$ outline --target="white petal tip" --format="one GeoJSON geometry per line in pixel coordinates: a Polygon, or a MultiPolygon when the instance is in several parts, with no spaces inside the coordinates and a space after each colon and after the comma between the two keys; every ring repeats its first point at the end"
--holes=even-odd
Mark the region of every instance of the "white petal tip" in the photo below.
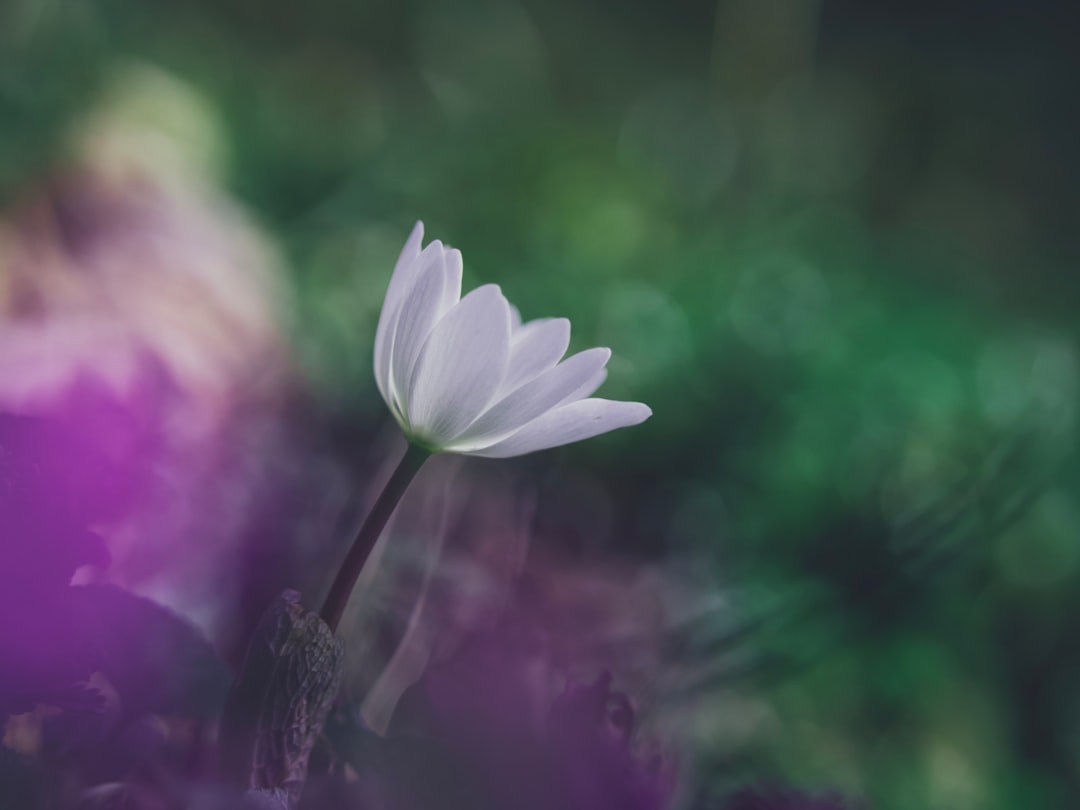
{"type": "Polygon", "coordinates": [[[648,406],[642,403],[632,402],[627,402],[626,405],[634,407],[626,409],[626,426],[631,426],[643,423],[653,415],[652,409],[648,406]]]}
{"type": "Polygon", "coordinates": [[[424,225],[422,221],[418,220],[415,224],[406,240],[402,253],[412,256],[418,255],[421,249],[424,235],[424,225]]]}

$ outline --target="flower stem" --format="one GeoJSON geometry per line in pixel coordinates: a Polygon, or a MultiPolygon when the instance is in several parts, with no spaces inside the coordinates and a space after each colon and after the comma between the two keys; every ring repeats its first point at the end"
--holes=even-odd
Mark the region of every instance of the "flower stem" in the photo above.
{"type": "Polygon", "coordinates": [[[357,580],[375,544],[412,480],[430,455],[429,451],[410,443],[397,467],[362,524],[339,570],[320,611],[320,616],[332,631],[336,630],[357,580]]]}

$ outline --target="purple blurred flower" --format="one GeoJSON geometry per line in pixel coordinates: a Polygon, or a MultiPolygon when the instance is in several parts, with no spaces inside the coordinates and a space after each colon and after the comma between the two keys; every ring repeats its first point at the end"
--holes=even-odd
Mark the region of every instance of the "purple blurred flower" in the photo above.
{"type": "Polygon", "coordinates": [[[630,744],[634,730],[635,714],[628,697],[611,689],[611,674],[604,672],[592,685],[572,687],[558,699],[551,713],[549,734],[553,744],[553,753],[560,763],[574,801],[570,806],[608,810],[652,810],[668,806],[673,786],[671,773],[665,770],[663,761],[656,753],[644,761],[631,756],[630,744]]]}
{"type": "Polygon", "coordinates": [[[30,711],[36,703],[64,706],[99,706],[98,696],[82,685],[97,664],[92,649],[74,627],[67,586],[78,566],[105,561],[105,546],[88,526],[117,512],[127,500],[133,483],[120,474],[97,435],[83,436],[62,421],[0,413],[0,520],[4,521],[0,543],[0,616],[0,662],[0,717],[30,711]]]}
{"type": "Polygon", "coordinates": [[[84,575],[138,588],[185,610],[198,610],[208,626],[223,590],[217,581],[226,556],[237,554],[242,524],[257,512],[243,500],[269,476],[260,430],[276,440],[274,419],[287,384],[289,365],[279,319],[279,269],[272,249],[244,215],[212,188],[193,182],[184,190],[146,173],[116,179],[91,162],[47,180],[0,221],[0,410],[51,418],[69,437],[41,449],[49,468],[36,501],[51,510],[71,511],[79,506],[63,495],[75,477],[83,497],[99,510],[87,521],[105,537],[111,562],[108,572],[88,572],[84,575]]]}
{"type": "Polygon", "coordinates": [[[433,666],[419,682],[406,691],[397,708],[388,735],[363,762],[361,775],[368,807],[384,810],[499,810],[510,807],[520,810],[660,810],[669,806],[674,790],[673,771],[659,756],[641,756],[636,743],[635,714],[628,696],[612,689],[612,677],[605,672],[589,685],[569,685],[550,661],[542,635],[525,625],[477,636],[449,661],[433,666]]]}

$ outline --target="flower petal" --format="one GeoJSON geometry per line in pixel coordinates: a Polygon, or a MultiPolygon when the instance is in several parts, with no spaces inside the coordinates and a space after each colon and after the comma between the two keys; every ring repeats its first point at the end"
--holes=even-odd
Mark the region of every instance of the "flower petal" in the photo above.
{"type": "Polygon", "coordinates": [[[415,282],[417,273],[420,268],[416,260],[420,254],[424,229],[422,221],[418,221],[409,236],[397,260],[386,292],[377,327],[374,348],[374,367],[377,386],[387,404],[391,405],[389,375],[393,327],[397,319],[402,298],[415,282]]]}
{"type": "Polygon", "coordinates": [[[602,368],[593,375],[593,376],[586,380],[577,388],[571,392],[560,401],[559,405],[567,404],[591,396],[603,383],[606,379],[608,375],[606,368],[602,368]]]}
{"type": "Polygon", "coordinates": [[[440,314],[444,314],[455,304],[460,300],[463,269],[462,253],[456,249],[446,249],[444,255],[446,266],[446,284],[442,301],[440,303],[440,314]]]}
{"type": "Polygon", "coordinates": [[[387,292],[387,298],[391,299],[403,292],[409,282],[408,273],[408,267],[420,255],[424,230],[423,221],[417,221],[409,235],[396,263],[387,292]]]}
{"type": "Polygon", "coordinates": [[[610,358],[610,348],[594,348],[575,354],[517,389],[494,404],[473,423],[450,448],[462,452],[461,447],[478,448],[491,445],[521,428],[544,413],[564,402],[576,392],[592,382],[610,358]]]}
{"type": "Polygon", "coordinates": [[[570,322],[567,318],[535,319],[523,325],[513,334],[510,357],[505,379],[500,389],[500,395],[504,396],[556,365],[566,352],[570,339],[570,322]]]}
{"type": "Polygon", "coordinates": [[[569,403],[549,411],[531,422],[517,432],[489,447],[470,452],[470,455],[492,458],[508,458],[579,441],[619,428],[639,424],[651,416],[651,409],[642,403],[615,401],[593,398],[569,403]]]}
{"type": "Polygon", "coordinates": [[[413,369],[407,392],[407,411],[413,435],[437,447],[444,446],[473,421],[488,405],[500,386],[509,356],[510,318],[509,304],[497,285],[483,285],[465,296],[439,320],[423,345],[413,369]]]}
{"type": "Polygon", "coordinates": [[[392,396],[403,411],[407,388],[416,359],[424,342],[438,321],[456,301],[460,293],[462,267],[458,251],[443,251],[441,244],[435,241],[425,251],[435,246],[438,252],[432,252],[428,265],[402,303],[401,310],[394,328],[391,352],[390,387],[392,396]],[[456,254],[456,260],[449,254],[456,254]]]}

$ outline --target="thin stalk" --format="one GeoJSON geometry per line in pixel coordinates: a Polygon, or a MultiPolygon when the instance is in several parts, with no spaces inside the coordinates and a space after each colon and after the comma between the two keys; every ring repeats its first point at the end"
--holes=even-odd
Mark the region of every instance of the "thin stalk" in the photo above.
{"type": "Polygon", "coordinates": [[[410,443],[397,467],[362,524],[340,568],[320,611],[320,616],[332,631],[336,630],[357,580],[374,546],[390,517],[413,479],[430,455],[429,451],[410,443]]]}

